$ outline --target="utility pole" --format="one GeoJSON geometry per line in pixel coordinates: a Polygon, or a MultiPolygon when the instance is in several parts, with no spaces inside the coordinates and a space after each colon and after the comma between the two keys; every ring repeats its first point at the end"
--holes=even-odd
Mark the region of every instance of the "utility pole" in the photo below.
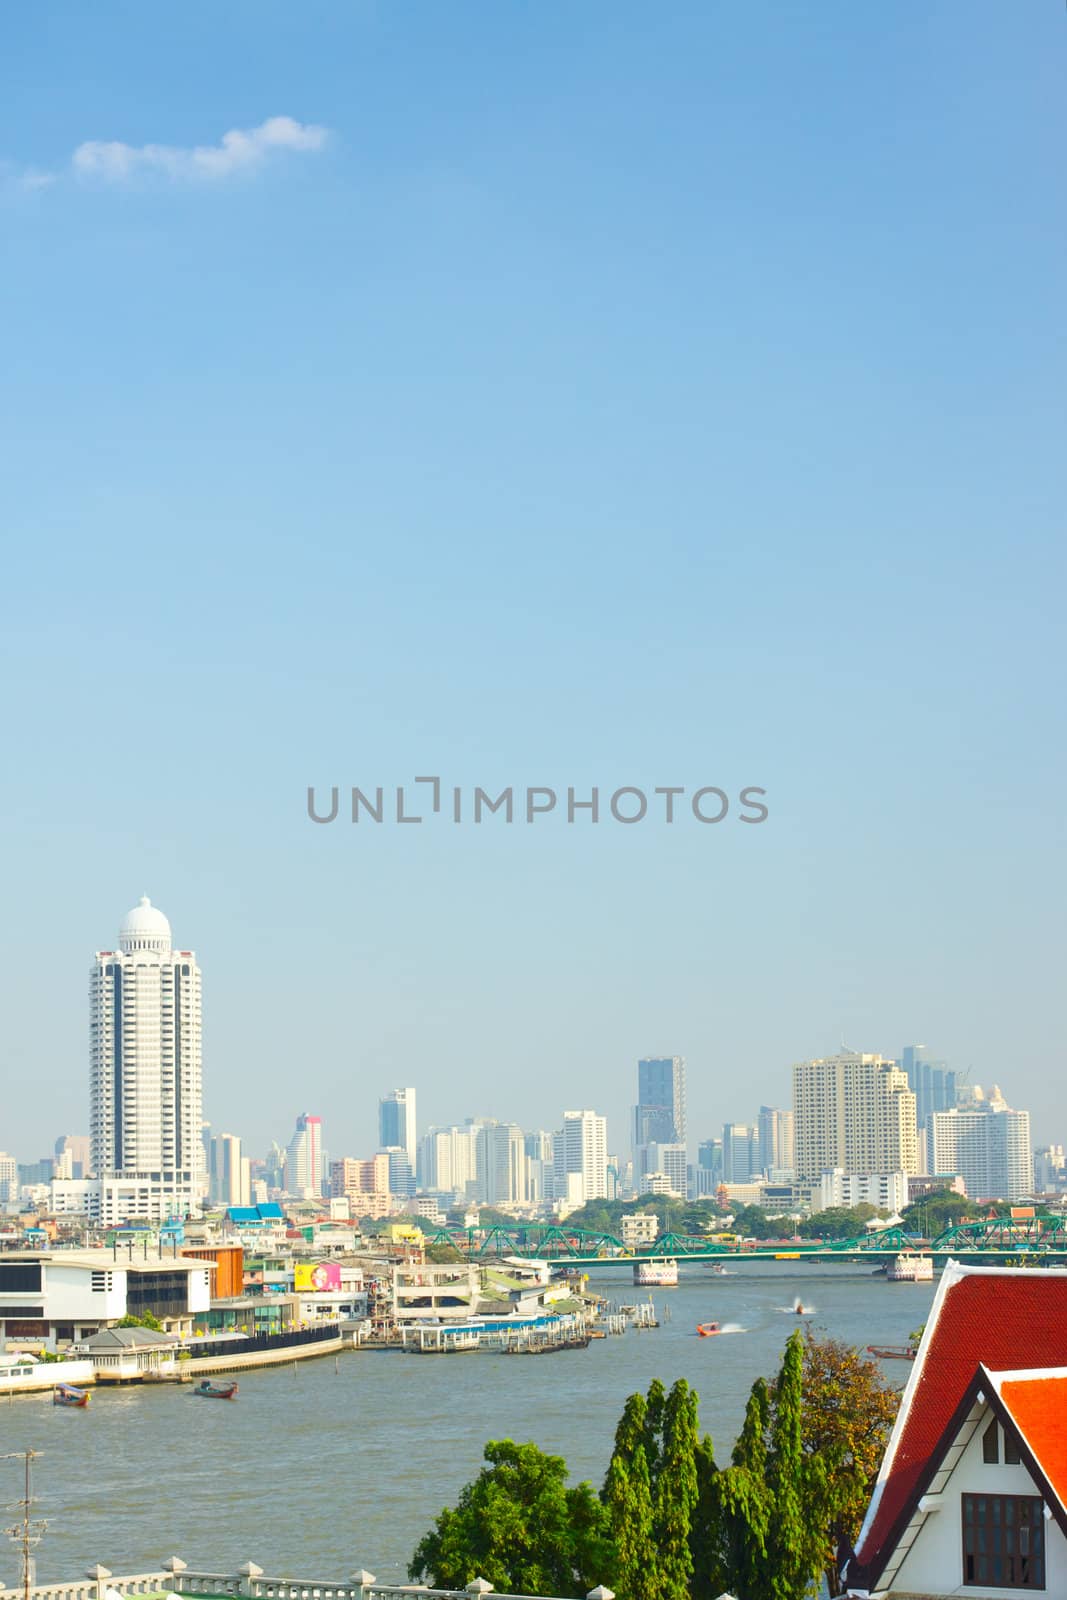
{"type": "Polygon", "coordinates": [[[24,1452],[8,1453],[0,1459],[24,1460],[24,1497],[10,1508],[21,1511],[21,1518],[15,1525],[4,1530],[7,1536],[19,1545],[21,1560],[21,1583],[23,1600],[30,1600],[35,1578],[35,1563],[32,1551],[44,1534],[47,1524],[44,1520],[31,1520],[31,1511],[33,1506],[31,1464],[41,1453],[28,1449],[24,1452]]]}

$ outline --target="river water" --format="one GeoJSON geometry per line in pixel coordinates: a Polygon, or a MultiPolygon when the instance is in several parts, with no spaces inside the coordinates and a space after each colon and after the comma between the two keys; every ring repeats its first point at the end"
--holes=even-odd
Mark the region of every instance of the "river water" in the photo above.
{"type": "MultiPolygon", "coordinates": [[[[85,1411],[53,1407],[46,1395],[0,1402],[0,1451],[39,1450],[34,1487],[47,1528],[38,1551],[37,1581],[73,1579],[97,1561],[118,1573],[152,1570],[174,1553],[195,1570],[231,1572],[251,1558],[271,1576],[339,1579],[364,1566],[383,1581],[405,1581],[406,1559],[435,1516],[479,1470],[483,1442],[494,1437],[530,1441],[567,1459],[574,1477],[601,1482],[625,1398],[654,1379],[686,1378],[700,1394],[702,1428],[712,1434],[720,1461],[728,1455],[754,1378],[775,1373],[801,1298],[815,1328],[855,1344],[901,1344],[929,1312],[933,1285],[889,1284],[863,1266],[743,1263],[727,1278],[683,1264],[678,1288],[653,1291],[661,1326],[593,1342],[587,1350],[518,1358],[490,1352],[429,1358],[395,1352],[361,1351],[240,1375],[240,1395],[233,1404],[199,1400],[183,1385],[98,1391],[85,1411]],[[742,1330],[711,1339],[697,1338],[694,1324],[710,1318],[742,1330]]],[[[649,1295],[632,1288],[628,1269],[594,1271],[595,1290],[623,1304],[649,1295]]],[[[0,1507],[21,1495],[21,1461],[0,1461],[0,1507]]],[[[0,1548],[0,1580],[11,1587],[19,1574],[14,1548],[0,1548]]],[[[911,1369],[906,1362],[889,1361],[885,1375],[900,1387],[911,1369]]]]}

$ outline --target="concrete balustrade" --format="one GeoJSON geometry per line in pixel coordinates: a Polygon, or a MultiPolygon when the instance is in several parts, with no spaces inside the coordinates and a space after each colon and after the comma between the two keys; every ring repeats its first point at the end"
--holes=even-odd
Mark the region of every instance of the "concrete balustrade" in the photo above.
{"type": "MultiPolygon", "coordinates": [[[[176,1555],[163,1562],[160,1571],[118,1577],[100,1564],[89,1569],[84,1580],[32,1587],[30,1600],[114,1600],[115,1596],[183,1595],[204,1597],[208,1600],[412,1600],[416,1596],[431,1600],[504,1600],[536,1600],[532,1597],[498,1593],[483,1578],[476,1578],[462,1590],[431,1589],[423,1585],[392,1585],[379,1583],[373,1574],[361,1568],[347,1580],[271,1579],[253,1561],[244,1562],[236,1574],[193,1572],[176,1555]]],[[[586,1600],[616,1600],[612,1592],[601,1584],[590,1592],[586,1600]]],[[[5,1600],[14,1600],[15,1590],[0,1588],[5,1600]]]]}

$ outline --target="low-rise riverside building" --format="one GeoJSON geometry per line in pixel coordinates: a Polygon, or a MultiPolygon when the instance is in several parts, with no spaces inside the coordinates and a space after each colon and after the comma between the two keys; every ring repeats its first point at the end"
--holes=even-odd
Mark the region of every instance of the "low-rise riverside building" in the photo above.
{"type": "Polygon", "coordinates": [[[0,1257],[0,1343],[25,1342],[52,1350],[86,1338],[129,1315],[156,1317],[166,1331],[180,1335],[191,1333],[195,1316],[210,1306],[212,1266],[209,1262],[169,1254],[123,1251],[61,1249],[5,1252],[0,1257]]]}

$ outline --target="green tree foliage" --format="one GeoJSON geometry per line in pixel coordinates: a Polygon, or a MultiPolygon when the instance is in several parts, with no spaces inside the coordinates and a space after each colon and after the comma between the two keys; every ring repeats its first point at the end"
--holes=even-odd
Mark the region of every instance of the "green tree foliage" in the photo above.
{"type": "Polygon", "coordinates": [[[978,1205],[971,1200],[949,1189],[941,1189],[919,1197],[901,1212],[902,1221],[909,1232],[932,1238],[947,1227],[989,1215],[990,1210],[1001,1213],[1009,1208],[1002,1206],[978,1205]]]}
{"type": "Polygon", "coordinates": [[[765,1210],[757,1205],[746,1205],[738,1209],[734,1215],[731,1229],[743,1238],[767,1239],[793,1235],[794,1223],[787,1219],[769,1217],[765,1210]]]}
{"type": "Polygon", "coordinates": [[[698,1398],[683,1379],[676,1382],[668,1394],[660,1380],[654,1380],[646,1397],[636,1394],[629,1398],[616,1434],[615,1446],[601,1495],[616,1554],[611,1584],[620,1600],[689,1600],[692,1586],[694,1523],[699,1493],[697,1462],[698,1440],[698,1398]]]}
{"type": "Polygon", "coordinates": [[[159,1332],[163,1332],[162,1323],[151,1312],[147,1311],[140,1316],[126,1313],[118,1322],[117,1327],[140,1327],[159,1332]]]}
{"type": "Polygon", "coordinates": [[[867,1223],[876,1218],[883,1218],[888,1215],[865,1202],[855,1207],[833,1207],[802,1220],[798,1225],[797,1230],[801,1237],[810,1238],[846,1239],[863,1236],[867,1231],[867,1223]]]}
{"type": "Polygon", "coordinates": [[[443,1510],[414,1552],[407,1572],[413,1582],[427,1581],[434,1587],[462,1589],[476,1577],[483,1577],[499,1592],[566,1597],[583,1597],[611,1568],[613,1556],[604,1509],[587,1482],[568,1489],[565,1460],[542,1452],[534,1445],[505,1440],[487,1443],[484,1454],[489,1465],[461,1493],[457,1507],[443,1510]]]}
{"type": "MultiPolygon", "coordinates": [[[[831,1595],[840,1592],[836,1550],[841,1535],[855,1543],[900,1400],[896,1392],[886,1383],[877,1364],[860,1356],[856,1349],[837,1339],[816,1337],[809,1328],[805,1333],[802,1356],[801,1442],[805,1463],[805,1514],[819,1542],[819,1557],[831,1595]]],[[[770,1393],[772,1413],[780,1412],[783,1398],[791,1411],[794,1394],[781,1390],[781,1378],[770,1393]]]]}

